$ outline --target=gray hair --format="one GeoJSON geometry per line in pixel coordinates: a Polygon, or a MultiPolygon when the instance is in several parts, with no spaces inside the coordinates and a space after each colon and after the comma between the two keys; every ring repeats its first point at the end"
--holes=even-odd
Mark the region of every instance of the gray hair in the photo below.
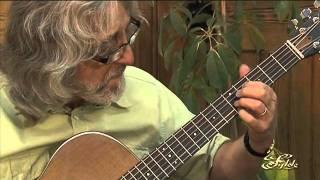
{"type": "MultiPolygon", "coordinates": [[[[25,1],[20,2],[16,1],[11,3],[11,8],[9,12],[9,20],[4,44],[0,51],[1,60],[0,63],[0,69],[5,75],[8,82],[10,97],[18,109],[25,115],[36,122],[45,116],[47,110],[53,107],[61,107],[70,101],[77,90],[70,88],[70,78],[74,73],[73,69],[82,61],[91,59],[99,53],[102,41],[100,37],[108,37],[112,32],[115,25],[116,13],[112,12],[120,3],[116,1],[25,1]]],[[[141,17],[136,3],[129,2],[121,2],[128,11],[129,16],[141,17]]]]}

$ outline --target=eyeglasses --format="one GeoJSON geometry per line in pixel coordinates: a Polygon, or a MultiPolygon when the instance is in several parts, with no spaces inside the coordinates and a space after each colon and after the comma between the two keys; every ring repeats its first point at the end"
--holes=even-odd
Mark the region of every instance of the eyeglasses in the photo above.
{"type": "MultiPolygon", "coordinates": [[[[136,18],[131,17],[128,25],[126,29],[127,41],[128,42],[121,45],[117,48],[116,49],[108,48],[106,48],[110,50],[106,52],[105,51],[104,55],[99,55],[94,57],[93,60],[95,60],[102,63],[107,64],[114,62],[121,58],[121,57],[125,50],[127,46],[133,44],[140,30],[140,21],[135,19],[136,18]]],[[[115,44],[115,42],[111,44],[115,44]]]]}

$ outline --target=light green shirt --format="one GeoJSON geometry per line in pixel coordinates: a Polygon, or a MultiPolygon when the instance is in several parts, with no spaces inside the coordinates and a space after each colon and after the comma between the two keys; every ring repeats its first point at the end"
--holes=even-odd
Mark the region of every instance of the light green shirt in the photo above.
{"type": "MultiPolygon", "coordinates": [[[[179,99],[169,90],[152,76],[145,72],[137,68],[131,67],[127,67],[125,74],[126,87],[124,92],[119,101],[109,107],[97,106],[82,106],[73,110],[70,115],[59,113],[52,113],[42,122],[32,127],[22,128],[17,125],[24,119],[15,109],[6,92],[7,88],[3,87],[0,90],[0,180],[11,180],[34,179],[38,177],[56,148],[65,140],[74,135],[84,131],[98,131],[103,132],[114,137],[124,144],[140,158],[144,157],[148,153],[154,149],[175,131],[193,117],[193,116],[179,99]]],[[[212,141],[205,146],[176,172],[172,179],[197,180],[206,180],[212,164],[212,159],[219,146],[228,139],[218,134],[212,141]]]]}

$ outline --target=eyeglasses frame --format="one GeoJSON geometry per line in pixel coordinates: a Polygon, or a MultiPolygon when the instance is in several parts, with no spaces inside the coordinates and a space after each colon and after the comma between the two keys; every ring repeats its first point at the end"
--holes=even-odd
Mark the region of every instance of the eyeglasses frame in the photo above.
{"type": "Polygon", "coordinates": [[[114,62],[118,60],[119,58],[120,57],[114,58],[112,58],[113,56],[119,52],[120,52],[129,45],[133,44],[134,41],[140,30],[141,22],[133,17],[130,17],[130,20],[128,25],[129,27],[130,23],[135,24],[133,25],[137,26],[137,27],[134,33],[129,37],[128,38],[127,43],[123,43],[123,44],[119,46],[120,47],[116,49],[111,52],[106,56],[102,57],[103,56],[96,56],[92,59],[94,60],[104,64],[109,64],[114,62]],[[110,59],[114,59],[110,61],[109,61],[110,59]]]}

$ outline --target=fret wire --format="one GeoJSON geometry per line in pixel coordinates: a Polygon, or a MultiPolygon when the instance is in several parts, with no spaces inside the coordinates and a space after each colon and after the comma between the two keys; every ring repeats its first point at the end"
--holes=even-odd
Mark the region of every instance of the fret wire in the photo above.
{"type": "Polygon", "coordinates": [[[228,104],[229,104],[232,110],[238,113],[238,112],[230,102],[222,95],[221,96],[227,103],[228,104]]]}
{"type": "MultiPolygon", "coordinates": [[[[176,153],[179,154],[180,159],[184,162],[185,160],[190,158],[192,155],[191,153],[190,155],[190,150],[186,150],[179,142],[177,143],[175,142],[176,140],[172,138],[170,138],[167,142],[168,147],[170,145],[168,144],[174,145],[176,146],[172,147],[172,149],[177,150],[179,150],[179,152],[176,153]],[[180,152],[181,149],[184,152],[182,153],[178,153],[180,152]],[[182,148],[180,147],[178,146],[182,146],[182,148]]],[[[192,143],[191,141],[190,143],[192,143]]]]}
{"type": "Polygon", "coordinates": [[[197,146],[198,149],[200,149],[200,148],[197,144],[192,138],[184,129],[185,128],[182,128],[183,132],[188,136],[186,137],[189,137],[193,143],[197,146]]]}
{"type": "Polygon", "coordinates": [[[233,107],[231,104],[226,104],[223,95],[220,95],[220,96],[217,101],[213,104],[214,109],[218,112],[217,113],[227,121],[230,121],[225,118],[229,116],[227,115],[230,114],[230,111],[234,111],[234,112],[238,113],[233,107]]]}
{"type": "MultiPolygon", "coordinates": [[[[207,123],[208,122],[204,121],[203,120],[196,117],[194,119],[193,117],[189,124],[183,127],[183,128],[188,135],[189,133],[189,135],[194,141],[194,142],[198,143],[196,142],[200,139],[202,139],[201,134],[205,136],[205,138],[207,138],[206,135],[196,126],[199,126],[199,122],[202,127],[203,123],[207,123]],[[197,132],[200,131],[199,133],[197,132]]],[[[197,143],[198,147],[202,148],[198,145],[197,143]]]]}
{"type": "Polygon", "coordinates": [[[122,179],[127,180],[125,177],[126,176],[121,176],[120,180],[124,180],[122,179]]]}
{"type": "Polygon", "coordinates": [[[272,55],[271,56],[280,66],[286,73],[287,71],[277,59],[272,55]]]}
{"type": "Polygon", "coordinates": [[[141,174],[137,168],[136,167],[137,165],[141,165],[140,164],[136,164],[136,166],[135,166],[131,169],[132,171],[131,172],[134,178],[138,180],[143,176],[139,175],[141,176],[138,175],[141,174]]]}
{"type": "Polygon", "coordinates": [[[165,141],[164,144],[168,147],[170,151],[174,153],[174,154],[177,158],[182,164],[184,163],[180,158],[175,152],[176,151],[172,150],[172,149],[165,141]]]}
{"type": "MultiPolygon", "coordinates": [[[[184,159],[188,159],[191,155],[192,156],[189,152],[189,150],[186,150],[181,144],[176,142],[176,139],[170,138],[169,138],[167,142],[166,140],[166,145],[170,147],[172,150],[182,149],[184,152],[188,152],[185,154],[176,153],[183,162],[184,164],[184,159]],[[172,146],[175,145],[174,147],[171,148],[170,145],[171,146],[172,146]]],[[[164,147],[160,146],[163,148],[166,148],[164,147]]]]}
{"type": "MultiPolygon", "coordinates": [[[[170,162],[164,154],[159,151],[159,152],[167,162],[173,169],[173,170],[177,170],[176,169],[170,162]]],[[[171,156],[170,153],[169,155],[171,156]]],[[[167,169],[166,167],[165,169],[167,169]]],[[[169,156],[169,158],[170,158],[170,157],[169,156]]]]}
{"type": "Polygon", "coordinates": [[[204,115],[203,116],[202,112],[198,113],[208,122],[210,122],[208,123],[212,126],[211,127],[217,131],[218,131],[208,118],[204,115]]]}
{"type": "Polygon", "coordinates": [[[227,95],[227,100],[230,96],[231,97],[235,96],[235,93],[239,90],[233,86],[235,85],[231,85],[231,89],[230,87],[229,90],[228,89],[225,93],[221,94],[224,96],[227,95]]]}
{"type": "Polygon", "coordinates": [[[241,89],[245,82],[246,84],[247,80],[247,79],[243,77],[244,78],[242,78],[235,84],[234,85],[235,88],[239,90],[240,89],[241,89]]]}
{"type": "MultiPolygon", "coordinates": [[[[197,126],[193,121],[191,121],[192,123],[198,130],[207,140],[208,141],[210,141],[206,136],[197,126]]],[[[196,133],[196,135],[197,135],[197,134],[196,133]]]]}
{"type": "Polygon", "coordinates": [[[248,81],[252,81],[245,75],[244,78],[248,81]]]}
{"type": "Polygon", "coordinates": [[[258,68],[254,68],[249,75],[246,76],[253,81],[261,81],[261,78],[259,78],[261,75],[262,74],[258,68]],[[258,75],[260,76],[257,76],[258,75]]]}
{"type": "Polygon", "coordinates": [[[138,166],[134,166],[145,179],[147,179],[144,175],[140,170],[140,169],[136,167],[138,166]]]}
{"type": "Polygon", "coordinates": [[[160,156],[160,160],[158,163],[150,154],[150,157],[144,158],[145,162],[147,165],[151,164],[152,166],[150,168],[153,173],[153,174],[157,179],[161,179],[162,176],[167,177],[165,173],[165,168],[164,168],[160,165],[163,159],[160,156]],[[146,160],[150,159],[150,161],[148,161],[146,160]]]}
{"type": "Polygon", "coordinates": [[[210,103],[210,106],[214,108],[216,112],[220,115],[221,118],[222,116],[223,120],[225,120],[227,122],[228,122],[216,108],[215,105],[214,107],[212,103],[210,103]]]}
{"type": "MultiPolygon", "coordinates": [[[[285,68],[288,64],[289,65],[287,69],[289,69],[298,62],[299,62],[299,59],[294,59],[297,57],[295,56],[292,61],[289,61],[285,66],[285,68]]],[[[282,76],[285,72],[281,71],[283,72],[277,73],[275,75],[275,79],[277,79],[282,76]]]]}
{"type": "MultiPolygon", "coordinates": [[[[147,177],[150,178],[149,175],[150,175],[149,171],[150,172],[154,175],[154,177],[158,179],[158,178],[150,168],[144,161],[145,160],[141,160],[141,161],[144,165],[144,166],[148,168],[149,172],[146,172],[147,177]]],[[[150,157],[151,157],[149,154],[147,155],[150,157]]]]}
{"type": "Polygon", "coordinates": [[[163,160],[164,158],[167,163],[168,164],[170,165],[168,166],[167,165],[167,168],[165,167],[164,166],[164,170],[166,170],[168,167],[169,167],[170,167],[174,170],[176,170],[176,168],[172,165],[168,159],[169,158],[173,157],[172,156],[171,154],[168,154],[168,157],[160,151],[159,152],[159,148],[158,151],[163,158],[163,160]]]}
{"type": "MultiPolygon", "coordinates": [[[[261,74],[258,74],[260,73],[255,71],[259,70],[255,68],[255,70],[254,68],[250,74],[252,77],[250,78],[256,79],[258,78],[256,77],[261,77],[261,74]]],[[[266,65],[270,67],[270,65],[269,64],[274,62],[275,61],[271,61],[269,60],[268,62],[268,58],[265,60],[257,66],[259,68],[260,66],[264,68],[266,65]]],[[[271,81],[272,84],[273,82],[273,81],[270,77],[270,75],[268,76],[269,73],[265,71],[262,73],[265,73],[271,81]]],[[[278,49],[283,50],[283,48],[287,48],[284,46],[278,49]]],[[[263,81],[266,83],[268,83],[268,81],[266,80],[263,81]]],[[[277,68],[271,68],[273,70],[277,68]]],[[[263,79],[259,78],[258,79],[262,80],[263,79]]],[[[271,67],[274,65],[275,65],[274,63],[271,67]]],[[[278,52],[273,53],[275,54],[278,52]]],[[[270,55],[269,57],[271,57],[270,55]]]]}
{"type": "MultiPolygon", "coordinates": [[[[164,173],[166,177],[170,177],[169,176],[161,166],[157,163],[157,164],[162,172],[164,173]]],[[[156,151],[160,153],[159,154],[163,157],[160,159],[165,159],[166,161],[166,157],[161,153],[162,152],[158,150],[160,149],[156,148],[156,151]]],[[[155,160],[155,162],[156,162],[156,161],[155,160]]]]}
{"type": "MultiPolygon", "coordinates": [[[[191,158],[192,154],[188,151],[190,150],[186,149],[186,147],[184,147],[178,139],[173,135],[172,135],[177,141],[185,150],[189,155],[191,158]]],[[[182,129],[182,128],[181,127],[181,129],[182,129]]],[[[181,131],[180,130],[180,132],[181,132],[181,131]]]]}
{"type": "Polygon", "coordinates": [[[274,83],[272,79],[268,76],[264,70],[258,65],[257,67],[261,70],[264,75],[273,83],[274,83]]]}
{"type": "MultiPolygon", "coordinates": [[[[151,163],[152,164],[152,167],[150,168],[149,169],[156,178],[159,179],[159,177],[163,172],[165,176],[166,175],[159,163],[161,163],[162,157],[159,162],[154,159],[151,154],[148,154],[147,157],[146,157],[142,160],[145,160],[146,166],[151,163]],[[151,162],[150,161],[147,163],[148,158],[151,159],[151,162]],[[155,170],[152,168],[156,168],[155,170]]],[[[156,151],[158,151],[157,147],[155,150],[156,151]]]]}
{"type": "MultiPolygon", "coordinates": [[[[275,66],[280,68],[268,68],[271,69],[271,74],[273,74],[272,76],[274,80],[278,79],[277,74],[281,74],[280,75],[279,77],[286,72],[287,72],[286,68],[280,63],[281,59],[283,61],[287,64],[289,63],[287,62],[288,60],[290,64],[296,57],[290,50],[289,52],[283,55],[279,59],[280,61],[277,61],[275,57],[273,55],[272,58],[276,61],[272,61],[282,66],[277,66],[277,65],[275,66]],[[294,58],[290,57],[288,57],[288,53],[294,55],[294,58]],[[286,59],[283,59],[284,58],[286,59]],[[284,70],[286,71],[283,71],[284,70]],[[274,78],[275,77],[277,78],[274,78]]],[[[276,56],[281,56],[281,54],[279,54],[276,56]]],[[[274,54],[276,54],[275,52],[274,54]]]]}
{"type": "MultiPolygon", "coordinates": [[[[166,160],[166,158],[162,158],[162,156],[160,155],[160,151],[157,147],[153,152],[149,154],[140,161],[144,161],[145,163],[139,166],[145,165],[146,166],[149,164],[153,165],[151,167],[149,166],[150,171],[152,171],[152,172],[156,178],[161,179],[162,174],[163,175],[167,177],[166,170],[167,168],[165,167],[171,167],[166,160]],[[154,154],[156,156],[153,158],[154,154]],[[163,161],[164,159],[164,163],[163,161]],[[157,153],[159,154],[156,154],[157,153]],[[161,159],[158,159],[159,158],[161,159]]],[[[143,168],[142,166],[141,170],[143,168]]]]}
{"type": "Polygon", "coordinates": [[[129,169],[128,173],[129,171],[129,176],[130,174],[133,178],[133,179],[137,180],[136,179],[133,175],[129,169]]]}
{"type": "Polygon", "coordinates": [[[233,88],[237,91],[240,89],[237,89],[233,84],[232,87],[233,88]]]}
{"type": "Polygon", "coordinates": [[[167,148],[164,148],[163,145],[165,145],[168,147],[167,143],[163,142],[159,148],[157,148],[150,154],[150,158],[151,158],[153,162],[157,163],[157,164],[160,169],[161,167],[161,171],[160,172],[156,171],[159,169],[154,170],[153,167],[157,168],[157,166],[152,166],[151,168],[154,173],[161,179],[161,176],[167,177],[170,173],[176,169],[176,167],[179,167],[179,163],[176,162],[178,161],[172,158],[178,157],[176,158],[180,159],[179,156],[176,155],[174,151],[167,148]],[[173,164],[169,162],[173,162],[174,164],[174,167],[173,167],[169,164],[173,164]],[[172,152],[177,156],[172,156],[171,154],[172,152]],[[161,163],[164,158],[165,164],[163,163],[161,163]],[[167,157],[167,154],[171,155],[167,157]],[[163,164],[165,166],[163,166],[159,164],[163,164]],[[169,153],[167,152],[169,149],[169,153]],[[155,158],[152,157],[155,156],[155,158]],[[159,157],[160,159],[160,160],[158,159],[159,157]],[[160,150],[162,149],[163,151],[160,150]],[[174,161],[171,160],[173,159],[174,161]],[[169,170],[167,169],[170,168],[169,170]],[[162,174],[165,173],[167,174],[162,174]],[[156,162],[160,162],[158,163],[156,162]],[[166,164],[168,165],[165,165],[166,164]]]}

